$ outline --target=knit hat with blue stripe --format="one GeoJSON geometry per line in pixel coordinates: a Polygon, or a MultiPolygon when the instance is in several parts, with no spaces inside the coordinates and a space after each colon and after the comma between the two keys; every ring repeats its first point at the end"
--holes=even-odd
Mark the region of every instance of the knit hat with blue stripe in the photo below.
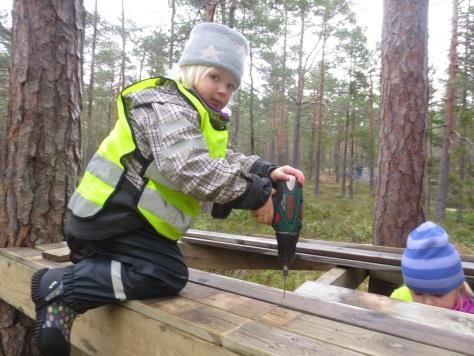
{"type": "Polygon", "coordinates": [[[443,295],[453,290],[461,285],[465,279],[460,256],[456,249],[448,240],[448,234],[443,228],[432,222],[429,221],[422,224],[409,234],[407,242],[407,246],[404,251],[401,263],[403,279],[408,288],[418,293],[437,295],[443,295]]]}

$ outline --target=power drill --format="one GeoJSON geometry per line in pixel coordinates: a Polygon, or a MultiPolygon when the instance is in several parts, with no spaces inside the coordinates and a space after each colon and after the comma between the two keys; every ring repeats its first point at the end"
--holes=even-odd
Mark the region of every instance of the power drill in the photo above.
{"type": "Polygon", "coordinates": [[[277,193],[273,196],[274,214],[272,225],[276,233],[278,252],[278,258],[279,262],[282,267],[282,273],[284,280],[284,296],[286,291],[286,282],[289,268],[292,264],[295,256],[297,242],[299,238],[299,234],[302,227],[302,211],[303,201],[302,186],[296,181],[296,177],[290,176],[289,181],[278,181],[276,189],[277,193]]]}

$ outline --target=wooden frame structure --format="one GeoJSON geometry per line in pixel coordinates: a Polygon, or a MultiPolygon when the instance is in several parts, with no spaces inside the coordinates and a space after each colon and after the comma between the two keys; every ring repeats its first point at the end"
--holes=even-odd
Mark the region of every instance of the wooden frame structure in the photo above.
{"type": "MultiPolygon", "coordinates": [[[[380,249],[368,245],[334,244],[312,240],[299,242],[294,269],[327,270],[317,281],[308,281],[293,292],[287,292],[283,300],[281,290],[205,272],[201,269],[278,269],[274,239],[262,237],[249,237],[192,230],[183,238],[180,246],[190,266],[190,282],[177,297],[134,301],[98,308],[78,317],[71,333],[76,355],[282,355],[317,354],[420,355],[474,354],[474,315],[450,311],[413,303],[404,303],[385,297],[354,290],[366,276],[375,274],[393,282],[399,277],[400,250],[380,249]]],[[[0,248],[0,298],[34,318],[34,307],[30,297],[30,279],[35,270],[45,267],[65,266],[69,249],[62,243],[26,248],[0,248]]],[[[471,256],[463,256],[463,266],[469,281],[474,277],[474,264],[471,256]]]]}

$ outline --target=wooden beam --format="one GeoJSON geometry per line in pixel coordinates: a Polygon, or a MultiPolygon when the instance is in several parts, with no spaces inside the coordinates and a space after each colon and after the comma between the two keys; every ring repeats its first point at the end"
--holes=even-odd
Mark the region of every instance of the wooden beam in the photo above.
{"type": "Polygon", "coordinates": [[[364,281],[368,274],[368,271],[364,269],[346,268],[339,267],[335,267],[322,275],[317,280],[317,282],[325,284],[339,286],[354,289],[356,288],[364,281]]]}
{"type": "Polygon", "coordinates": [[[69,254],[70,250],[67,246],[64,246],[60,247],[48,250],[44,250],[41,255],[46,259],[51,260],[57,262],[68,262],[69,260],[69,254]]]}
{"type": "MultiPolygon", "coordinates": [[[[355,260],[328,256],[310,253],[297,252],[295,255],[295,263],[299,260],[309,262],[316,264],[325,264],[335,266],[343,266],[357,268],[378,270],[395,271],[401,270],[399,266],[355,260]]],[[[218,241],[202,238],[196,238],[184,237],[181,239],[185,242],[195,245],[215,247],[236,251],[241,251],[247,253],[255,253],[265,255],[277,256],[276,241],[272,247],[261,247],[266,244],[255,243],[259,246],[252,245],[256,242],[247,240],[245,244],[232,242],[218,241]]],[[[301,248],[297,247],[297,251],[301,248]]]]}
{"type": "Polygon", "coordinates": [[[392,284],[399,285],[403,284],[403,280],[402,276],[400,272],[388,271],[383,271],[371,270],[369,273],[370,277],[392,284]]]}
{"type": "Polygon", "coordinates": [[[354,289],[358,287],[362,281],[364,281],[368,274],[368,270],[348,268],[335,267],[323,274],[317,279],[315,284],[313,281],[307,281],[305,282],[295,290],[295,293],[306,295],[312,295],[312,288],[320,288],[321,284],[341,286],[342,287],[354,289]]]}
{"type": "MultiPolygon", "coordinates": [[[[341,266],[382,271],[400,271],[401,255],[401,249],[396,249],[399,253],[391,252],[385,252],[374,245],[365,249],[359,244],[354,248],[346,247],[347,243],[343,246],[326,243],[305,243],[301,242],[297,244],[296,252],[296,259],[336,265],[341,266]]],[[[218,246],[224,249],[230,249],[242,251],[251,251],[264,254],[276,254],[277,245],[275,238],[266,238],[193,230],[189,230],[182,240],[188,243],[211,246],[218,246]]],[[[472,284],[474,280],[474,256],[463,256],[463,266],[467,281],[472,284]]],[[[390,251],[395,248],[389,248],[390,251]]]]}
{"type": "MultiPolygon", "coordinates": [[[[249,251],[243,251],[235,250],[230,248],[226,249],[219,247],[191,244],[184,242],[179,242],[179,246],[189,267],[199,269],[218,271],[237,269],[281,269],[276,255],[265,254],[268,252],[260,249],[256,249],[249,251]]],[[[295,270],[326,270],[331,269],[332,265],[325,263],[314,262],[297,259],[294,263],[291,268],[295,270]]]]}

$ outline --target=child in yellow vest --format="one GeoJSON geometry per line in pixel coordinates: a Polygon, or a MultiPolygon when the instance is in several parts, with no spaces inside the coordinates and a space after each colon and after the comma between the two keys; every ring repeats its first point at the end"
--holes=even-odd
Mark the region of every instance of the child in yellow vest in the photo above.
{"type": "Polygon", "coordinates": [[[403,277],[405,284],[393,292],[391,297],[399,300],[416,302],[433,306],[474,314],[474,294],[465,280],[461,259],[455,247],[449,242],[447,232],[437,224],[428,221],[422,224],[408,235],[407,246],[404,251],[401,263],[403,277]]]}
{"type": "Polygon", "coordinates": [[[32,278],[32,296],[36,309],[35,340],[43,355],[68,355],[70,350],[69,335],[75,316],[102,305],[128,300],[162,297],[177,294],[188,282],[188,269],[177,242],[199,213],[199,201],[211,201],[219,208],[213,209],[214,217],[225,217],[231,209],[251,210],[258,223],[271,224],[273,218],[272,189],[273,183],[295,176],[301,185],[304,181],[304,174],[299,170],[286,165],[280,167],[264,161],[257,156],[248,156],[227,148],[227,126],[229,118],[223,110],[240,84],[249,47],[247,40],[236,30],[214,23],[202,23],[193,28],[180,60],[181,76],[178,81],[163,77],[147,79],[124,89],[118,99],[118,121],[110,135],[104,140],[86,168],[86,172],[68,205],[70,215],[65,227],[65,233],[74,265],[61,268],[39,270],[32,278]]]}

